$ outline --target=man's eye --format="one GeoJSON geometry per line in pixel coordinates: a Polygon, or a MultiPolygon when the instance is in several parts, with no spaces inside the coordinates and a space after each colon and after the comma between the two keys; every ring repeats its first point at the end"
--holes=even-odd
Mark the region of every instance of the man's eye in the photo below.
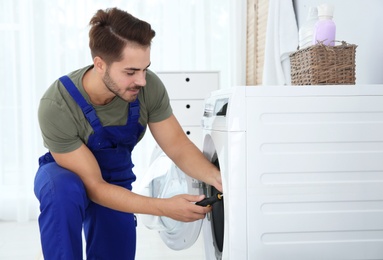
{"type": "Polygon", "coordinates": [[[133,72],[127,72],[127,75],[131,76],[135,74],[134,70],[133,72]]]}

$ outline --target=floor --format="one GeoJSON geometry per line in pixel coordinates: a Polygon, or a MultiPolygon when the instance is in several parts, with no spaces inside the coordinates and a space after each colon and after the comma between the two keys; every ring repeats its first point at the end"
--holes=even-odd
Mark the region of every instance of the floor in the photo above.
{"type": "MultiPolygon", "coordinates": [[[[39,237],[38,225],[36,221],[26,222],[27,223],[8,222],[0,221],[0,260],[43,260],[40,244],[39,237]]],[[[180,251],[175,251],[166,247],[160,238],[156,231],[149,230],[139,222],[137,229],[137,247],[136,260],[151,260],[162,259],[173,260],[177,259],[190,260],[200,260],[204,259],[204,251],[202,234],[192,247],[188,249],[180,251]]]]}

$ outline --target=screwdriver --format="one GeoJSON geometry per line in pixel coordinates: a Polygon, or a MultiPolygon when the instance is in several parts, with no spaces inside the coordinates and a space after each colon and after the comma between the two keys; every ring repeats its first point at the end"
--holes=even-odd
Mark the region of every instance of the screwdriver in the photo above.
{"type": "Polygon", "coordinates": [[[197,205],[205,207],[209,207],[216,202],[222,200],[223,198],[223,194],[221,193],[216,193],[215,195],[204,199],[200,201],[195,203],[197,205]]]}

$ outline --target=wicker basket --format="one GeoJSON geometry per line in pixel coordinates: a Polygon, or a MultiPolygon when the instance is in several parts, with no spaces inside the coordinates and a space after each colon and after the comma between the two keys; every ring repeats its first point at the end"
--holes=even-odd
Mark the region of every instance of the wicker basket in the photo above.
{"type": "Polygon", "coordinates": [[[326,85],[349,84],[355,84],[355,57],[356,45],[350,44],[343,41],[339,46],[326,46],[320,43],[297,51],[290,55],[291,73],[291,85],[326,85]]]}

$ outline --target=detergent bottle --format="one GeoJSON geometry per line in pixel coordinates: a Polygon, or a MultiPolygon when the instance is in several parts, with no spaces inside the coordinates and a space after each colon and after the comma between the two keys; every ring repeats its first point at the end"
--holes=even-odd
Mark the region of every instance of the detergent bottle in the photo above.
{"type": "Polygon", "coordinates": [[[313,37],[314,33],[315,25],[318,20],[318,12],[317,7],[310,7],[309,9],[307,18],[305,23],[300,27],[299,32],[299,49],[301,49],[312,45],[313,41],[313,37]]]}
{"type": "Polygon", "coordinates": [[[318,9],[318,20],[315,25],[314,35],[313,40],[313,44],[317,44],[317,43],[321,42],[325,45],[330,46],[334,46],[335,42],[336,26],[333,20],[334,6],[330,4],[322,4],[317,7],[318,9]]]}

